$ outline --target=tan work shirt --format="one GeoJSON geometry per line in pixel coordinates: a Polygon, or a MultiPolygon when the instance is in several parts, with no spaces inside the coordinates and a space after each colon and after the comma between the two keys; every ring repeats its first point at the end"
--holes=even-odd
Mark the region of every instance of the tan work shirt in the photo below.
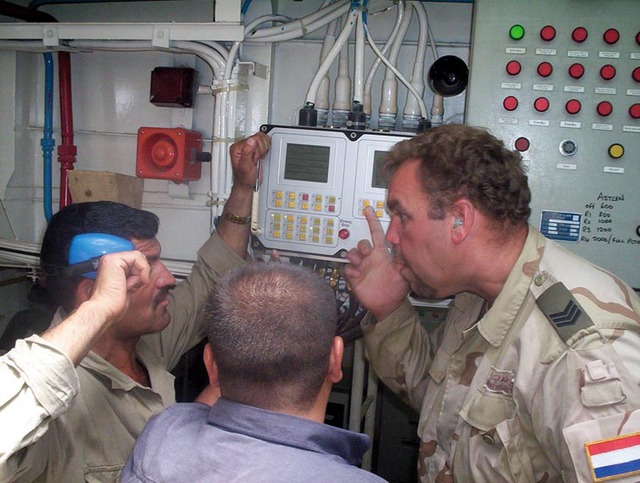
{"type": "MultiPolygon", "coordinates": [[[[244,261],[227,247],[215,232],[199,251],[192,273],[172,291],[169,307],[171,322],[163,332],[142,337],[136,349],[137,357],[148,371],[151,387],[145,387],[132,380],[96,354],[90,351],[77,368],[80,387],[79,395],[69,404],[69,409],[56,419],[57,414],[45,415],[36,427],[39,440],[32,432],[24,435],[24,440],[15,447],[23,449],[11,454],[0,455],[0,481],[100,482],[119,481],[121,472],[132,450],[135,441],[149,418],[175,402],[174,378],[168,371],[176,365],[182,354],[202,339],[202,324],[198,316],[216,279],[229,269],[242,265],[244,261]]],[[[13,394],[7,394],[6,398],[28,398],[23,411],[33,411],[33,396],[26,396],[31,391],[37,391],[42,381],[27,381],[13,394]]],[[[44,407],[41,413],[47,413],[48,409],[44,407]]],[[[36,398],[38,406],[43,404],[36,398]]]]}
{"type": "MultiPolygon", "coordinates": [[[[531,226],[525,246],[504,287],[488,312],[481,316],[484,300],[470,294],[461,294],[454,299],[445,322],[429,335],[418,322],[415,311],[408,302],[386,319],[375,324],[370,318],[363,323],[367,353],[379,378],[420,413],[418,432],[421,442],[418,472],[422,482],[518,482],[593,481],[592,466],[599,463],[587,456],[585,444],[640,432],[640,297],[619,279],[543,237],[531,226]]],[[[626,481],[638,481],[639,475],[626,476],[626,481]]]]}

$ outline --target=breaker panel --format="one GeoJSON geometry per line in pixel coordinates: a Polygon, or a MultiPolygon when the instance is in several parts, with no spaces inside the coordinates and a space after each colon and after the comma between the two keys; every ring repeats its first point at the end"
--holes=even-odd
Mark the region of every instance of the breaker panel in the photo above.
{"type": "Polygon", "coordinates": [[[475,0],[466,119],[467,124],[487,127],[511,148],[520,151],[527,167],[532,194],[532,223],[548,237],[567,245],[570,250],[617,274],[635,288],[640,288],[640,113],[640,1],[628,0],[475,0]]]}
{"type": "Polygon", "coordinates": [[[271,136],[272,142],[265,168],[259,201],[258,231],[253,235],[253,249],[266,250],[276,249],[285,255],[344,262],[347,251],[355,246],[359,240],[370,238],[368,226],[362,210],[367,206],[372,206],[386,231],[390,219],[385,210],[386,186],[378,174],[378,168],[383,162],[386,152],[396,143],[409,137],[411,133],[382,133],[366,131],[264,125],[261,130],[271,136]]]}

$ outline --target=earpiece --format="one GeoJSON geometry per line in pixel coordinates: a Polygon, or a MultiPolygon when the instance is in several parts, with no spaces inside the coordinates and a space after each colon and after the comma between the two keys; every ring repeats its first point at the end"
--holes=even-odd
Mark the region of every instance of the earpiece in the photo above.
{"type": "Polygon", "coordinates": [[[459,227],[463,225],[463,220],[459,218],[457,218],[454,220],[453,227],[454,229],[459,227]]]}

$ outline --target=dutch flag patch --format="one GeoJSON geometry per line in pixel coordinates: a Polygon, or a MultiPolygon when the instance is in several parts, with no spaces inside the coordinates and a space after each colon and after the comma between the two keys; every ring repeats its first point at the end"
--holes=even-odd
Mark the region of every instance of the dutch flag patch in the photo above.
{"type": "Polygon", "coordinates": [[[614,438],[586,443],[585,448],[595,483],[628,476],[640,473],[640,433],[634,433],[632,434],[624,435],[614,438]]]}

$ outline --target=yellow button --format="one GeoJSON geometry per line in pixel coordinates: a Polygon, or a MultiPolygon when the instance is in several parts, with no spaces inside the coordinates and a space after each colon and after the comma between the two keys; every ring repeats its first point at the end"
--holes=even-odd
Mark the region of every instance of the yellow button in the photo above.
{"type": "Polygon", "coordinates": [[[281,219],[281,215],[280,213],[276,213],[273,215],[274,221],[280,221],[281,219]]]}
{"type": "Polygon", "coordinates": [[[281,199],[283,197],[283,193],[280,191],[276,191],[275,194],[276,199],[281,199]]]}
{"type": "Polygon", "coordinates": [[[289,201],[288,206],[290,208],[295,208],[295,201],[289,201]]]}
{"type": "Polygon", "coordinates": [[[307,202],[303,202],[301,206],[302,209],[307,210],[309,208],[309,204],[307,202]]]}
{"type": "Polygon", "coordinates": [[[317,235],[315,235],[312,237],[312,241],[316,243],[320,242],[319,241],[319,236],[317,235]]]}
{"type": "Polygon", "coordinates": [[[276,200],[275,202],[275,206],[278,207],[282,207],[283,205],[283,201],[281,200],[276,200]]]}
{"type": "Polygon", "coordinates": [[[328,244],[333,244],[333,240],[332,237],[326,237],[325,239],[325,243],[328,244]]]}
{"type": "Polygon", "coordinates": [[[307,222],[307,218],[306,216],[302,216],[300,219],[300,223],[306,224],[307,222]]]}
{"type": "Polygon", "coordinates": [[[333,228],[327,228],[326,233],[326,235],[333,235],[334,233],[333,228]]]}
{"type": "Polygon", "coordinates": [[[320,225],[321,220],[318,218],[314,218],[313,220],[313,224],[316,225],[320,225]]]}
{"type": "Polygon", "coordinates": [[[313,227],[312,227],[311,231],[316,234],[320,232],[320,228],[315,226],[313,227]]]}
{"type": "Polygon", "coordinates": [[[294,192],[290,192],[289,194],[289,198],[292,199],[296,199],[296,193],[294,192]]]}
{"type": "Polygon", "coordinates": [[[622,157],[624,154],[624,147],[620,144],[616,143],[614,144],[613,144],[609,147],[608,152],[609,156],[614,159],[618,159],[622,157]]]}
{"type": "Polygon", "coordinates": [[[322,205],[323,204],[317,203],[314,208],[316,212],[317,211],[322,211],[322,205]]]}
{"type": "Polygon", "coordinates": [[[278,231],[274,231],[273,234],[274,238],[279,238],[280,236],[280,232],[278,231]]]}
{"type": "Polygon", "coordinates": [[[334,226],[334,220],[332,219],[328,219],[327,222],[327,226],[330,227],[334,226]]]}
{"type": "Polygon", "coordinates": [[[363,200],[363,207],[365,207],[365,208],[369,206],[370,206],[370,201],[368,200],[363,200]]]}
{"type": "Polygon", "coordinates": [[[336,200],[336,197],[334,196],[330,196],[329,199],[329,203],[331,204],[335,204],[336,200]]]}
{"type": "Polygon", "coordinates": [[[273,228],[275,230],[280,230],[281,226],[279,222],[275,222],[277,223],[274,223],[273,228]]]}
{"type": "Polygon", "coordinates": [[[383,209],[384,207],[384,201],[377,201],[376,203],[376,207],[379,209],[383,209]]]}
{"type": "Polygon", "coordinates": [[[305,233],[307,230],[307,226],[305,225],[300,225],[299,227],[299,231],[303,233],[305,233]]]}
{"type": "Polygon", "coordinates": [[[322,195],[316,195],[315,198],[316,202],[322,202],[322,195]]]}
{"type": "Polygon", "coordinates": [[[306,234],[300,234],[299,237],[300,241],[306,241],[306,234]]]}
{"type": "Polygon", "coordinates": [[[377,210],[376,212],[376,216],[379,218],[381,218],[383,216],[384,212],[383,210],[377,210]]]}
{"type": "Polygon", "coordinates": [[[292,215],[286,215],[286,221],[289,222],[293,222],[294,220],[294,216],[292,215]]]}
{"type": "Polygon", "coordinates": [[[288,223],[286,226],[286,230],[288,231],[292,231],[293,229],[293,225],[292,223],[288,223]]]}
{"type": "Polygon", "coordinates": [[[293,233],[289,232],[287,233],[286,234],[286,238],[288,239],[292,239],[293,237],[293,233]]]}

